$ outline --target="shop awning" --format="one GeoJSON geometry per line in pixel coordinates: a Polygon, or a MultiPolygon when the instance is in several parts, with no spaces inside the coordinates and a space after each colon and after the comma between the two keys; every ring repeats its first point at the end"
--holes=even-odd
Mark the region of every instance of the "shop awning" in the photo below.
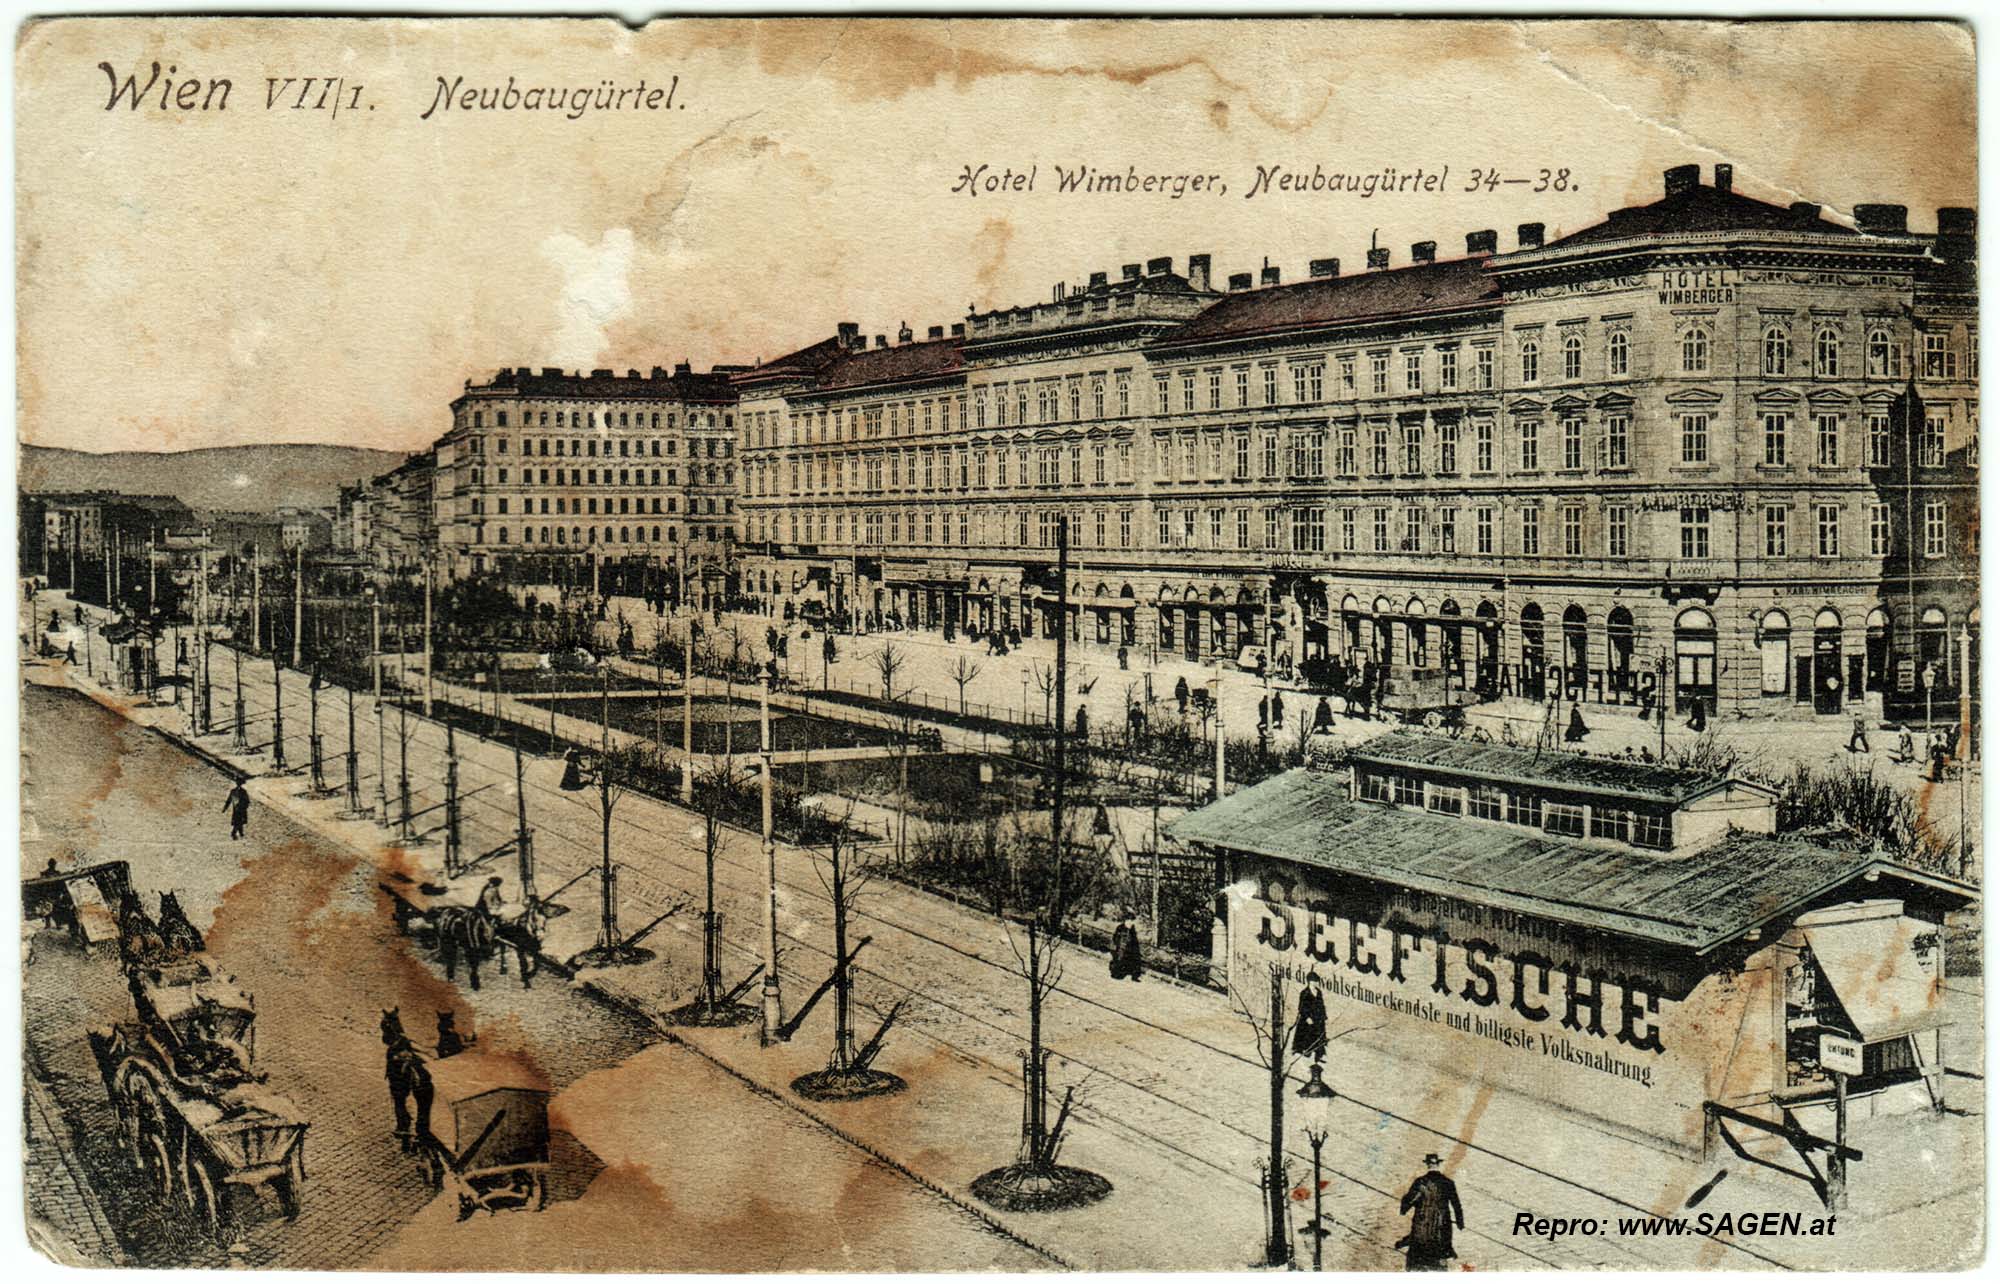
{"type": "Polygon", "coordinates": [[[1933,982],[1917,974],[1907,921],[1900,918],[1874,918],[1866,920],[1806,927],[1803,932],[1817,964],[1864,1043],[1876,1043],[1948,1024],[1933,982]]]}

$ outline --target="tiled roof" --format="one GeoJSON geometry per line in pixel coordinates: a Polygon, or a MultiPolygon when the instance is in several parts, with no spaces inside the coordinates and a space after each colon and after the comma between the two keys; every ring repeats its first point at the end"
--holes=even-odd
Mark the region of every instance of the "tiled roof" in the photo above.
{"type": "Polygon", "coordinates": [[[733,375],[731,381],[738,384],[772,378],[795,377],[810,377],[840,357],[845,350],[837,336],[830,336],[809,346],[757,365],[733,375]]]}
{"type": "Polygon", "coordinates": [[[1676,855],[1577,841],[1350,799],[1343,777],[1301,769],[1288,772],[1172,822],[1168,831],[1179,840],[1235,853],[1269,857],[1589,929],[1702,952],[1736,938],[1872,872],[1930,890],[1948,903],[1966,903],[1976,896],[1971,887],[1890,862],[1871,852],[1837,850],[1794,839],[1735,833],[1691,854],[1676,855]]]}
{"type": "Polygon", "coordinates": [[[1155,345],[1164,348],[1187,343],[1408,316],[1499,302],[1501,293],[1485,269],[1485,258],[1465,258],[1347,276],[1315,279],[1225,295],[1155,345]]]}
{"type": "Polygon", "coordinates": [[[679,401],[732,402],[737,398],[730,377],[724,373],[698,373],[678,369],[671,373],[656,369],[653,375],[598,373],[587,375],[548,368],[536,371],[524,367],[501,369],[490,383],[473,386],[469,391],[501,392],[523,397],[613,397],[679,401]]]}
{"type": "Polygon", "coordinates": [[[1723,776],[1691,769],[1555,750],[1542,751],[1410,731],[1397,731],[1379,735],[1352,748],[1351,759],[1429,767],[1486,780],[1573,788],[1586,792],[1615,794],[1678,804],[1711,791],[1727,782],[1723,776]]]}
{"type": "Polygon", "coordinates": [[[962,368],[962,340],[953,338],[906,343],[850,352],[825,367],[815,385],[815,391],[831,391],[920,380],[950,374],[962,368]]]}
{"type": "Polygon", "coordinates": [[[1712,186],[1697,185],[1647,205],[1612,211],[1605,221],[1549,243],[1547,248],[1576,246],[1601,241],[1682,233],[1738,231],[1787,231],[1851,237],[1860,233],[1818,216],[1817,206],[1810,210],[1774,205],[1712,186]]]}

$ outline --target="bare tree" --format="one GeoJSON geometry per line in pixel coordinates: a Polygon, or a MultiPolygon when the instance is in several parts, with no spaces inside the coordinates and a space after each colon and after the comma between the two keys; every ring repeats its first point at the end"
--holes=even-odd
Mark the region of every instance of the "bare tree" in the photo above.
{"type": "Polygon", "coordinates": [[[617,872],[612,855],[612,821],[616,806],[629,793],[639,774],[652,768],[656,755],[644,746],[612,747],[609,722],[610,690],[610,665],[600,661],[602,683],[601,738],[599,753],[588,758],[572,749],[560,787],[575,791],[596,784],[601,824],[600,894],[600,924],[597,943],[571,960],[571,966],[603,966],[647,961],[651,953],[637,944],[668,918],[687,907],[685,897],[635,932],[623,934],[618,923],[617,872]]]}
{"type": "Polygon", "coordinates": [[[966,713],[966,689],[970,682],[976,679],[982,671],[982,665],[962,653],[957,659],[954,668],[947,674],[958,686],[960,711],[962,718],[966,713]]]}
{"type": "Polygon", "coordinates": [[[881,872],[879,849],[856,843],[848,823],[852,808],[830,827],[825,861],[813,867],[828,896],[832,912],[834,962],[830,975],[779,1032],[788,1040],[821,998],[830,990],[834,997],[834,1040],[825,1069],[798,1076],[792,1090],[809,1099],[850,1099],[899,1091],[907,1085],[900,1077],[872,1065],[911,996],[904,994],[891,1005],[873,1034],[857,1047],[854,1026],[853,960],[872,938],[865,936],[849,947],[850,920],[857,902],[881,872]]]}
{"type": "Polygon", "coordinates": [[[742,783],[732,761],[726,757],[712,763],[696,783],[695,796],[701,819],[699,831],[704,850],[705,882],[702,989],[696,999],[672,1014],[677,1024],[709,1026],[740,1025],[760,1019],[759,1009],[739,1001],[765,969],[760,965],[729,989],[724,987],[721,952],[722,918],[715,901],[715,869],[722,839],[724,808],[742,783]]]}
{"type": "Polygon", "coordinates": [[[1053,699],[1061,684],[1055,669],[1036,662],[1031,662],[1029,672],[1030,684],[1044,696],[1044,723],[1050,722],[1054,718],[1051,709],[1053,699]]]}
{"type": "Polygon", "coordinates": [[[905,657],[893,643],[886,643],[870,658],[879,678],[885,702],[894,702],[900,697],[895,684],[896,677],[905,665],[905,657]]]}

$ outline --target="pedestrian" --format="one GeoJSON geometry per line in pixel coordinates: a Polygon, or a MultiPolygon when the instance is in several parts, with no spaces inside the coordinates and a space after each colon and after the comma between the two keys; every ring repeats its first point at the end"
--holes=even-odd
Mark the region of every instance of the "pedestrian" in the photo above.
{"type": "Polygon", "coordinates": [[[1125,645],[1121,644],[1117,652],[1118,663],[1121,671],[1129,669],[1129,654],[1128,649],[1125,645]]]}
{"type": "Polygon", "coordinates": [[[458,1055],[477,1039],[463,1034],[455,1026],[455,1013],[441,1010],[437,1015],[437,1056],[441,1059],[458,1055]]]}
{"type": "Polygon", "coordinates": [[[1185,676],[1177,677],[1174,693],[1180,714],[1184,717],[1187,713],[1190,695],[1190,690],[1185,676]]]}
{"type": "Polygon", "coordinates": [[[1110,974],[1113,979],[1128,979],[1136,982],[1140,980],[1143,969],[1142,959],[1137,931],[1131,915],[1127,913],[1113,932],[1110,957],[1110,974]]]}
{"type": "Polygon", "coordinates": [[[1565,741],[1572,744],[1581,743],[1589,733],[1589,729],[1582,718],[1579,705],[1573,703],[1567,728],[1565,732],[1565,741]]]}
{"type": "Polygon", "coordinates": [[[1136,702],[1128,706],[1127,720],[1130,738],[1135,743],[1144,731],[1145,714],[1136,702]]]}
{"type": "Polygon", "coordinates": [[[502,879],[498,876],[490,876],[476,901],[476,909],[490,921],[497,923],[503,913],[504,899],[501,889],[502,879]]]}
{"type": "Polygon", "coordinates": [[[1698,733],[1705,732],[1707,719],[1705,701],[1701,695],[1696,694],[1690,697],[1690,710],[1686,725],[1688,729],[1698,733]]]}
{"type": "Polygon", "coordinates": [[[1897,729],[1899,733],[1895,757],[1896,762],[1907,765],[1915,761],[1915,751],[1913,734],[1905,724],[1898,724],[1897,729]]]}
{"type": "Polygon", "coordinates": [[[1317,1061],[1323,1058],[1327,1044],[1327,1013],[1317,974],[1313,972],[1309,976],[1298,1000],[1298,1011],[1293,1033],[1293,1050],[1295,1054],[1310,1057],[1317,1061]]]}
{"type": "Polygon", "coordinates": [[[1313,720],[1313,731],[1317,733],[1330,731],[1333,726],[1334,715],[1330,702],[1327,697],[1320,697],[1317,703],[1313,720]]]}
{"type": "Polygon", "coordinates": [[[74,666],[77,662],[76,649],[73,641],[67,644],[65,654],[65,662],[69,665],[74,666]]]}
{"type": "Polygon", "coordinates": [[[251,802],[250,797],[244,787],[243,782],[239,780],[234,783],[223,804],[223,810],[229,813],[232,841],[241,839],[244,835],[251,802]]]}
{"type": "Polygon", "coordinates": [[[1869,753],[1870,748],[1866,733],[1866,724],[1864,716],[1858,713],[1852,718],[1852,732],[1846,748],[1849,753],[1869,753]]]}
{"type": "Polygon", "coordinates": [[[1415,1179],[1401,1201],[1399,1212],[1412,1215],[1410,1232],[1396,1244],[1406,1249],[1406,1271],[1437,1271],[1445,1269],[1445,1261],[1456,1256],[1453,1244],[1453,1228],[1464,1229],[1463,1211],[1454,1183],[1440,1171],[1443,1160],[1435,1152],[1425,1156],[1426,1172],[1415,1179]]]}
{"type": "Polygon", "coordinates": [[[1270,722],[1273,727],[1283,727],[1283,707],[1280,693],[1273,691],[1269,697],[1270,722]]]}
{"type": "Polygon", "coordinates": [[[1930,773],[1929,778],[1932,783],[1941,783],[1945,777],[1948,749],[1944,737],[1933,731],[1928,737],[1927,742],[1928,757],[1930,764],[1930,773]]]}
{"type": "Polygon", "coordinates": [[[1075,733],[1079,741],[1087,744],[1089,732],[1089,719],[1086,705],[1079,704],[1076,710],[1075,719],[1075,733]]]}

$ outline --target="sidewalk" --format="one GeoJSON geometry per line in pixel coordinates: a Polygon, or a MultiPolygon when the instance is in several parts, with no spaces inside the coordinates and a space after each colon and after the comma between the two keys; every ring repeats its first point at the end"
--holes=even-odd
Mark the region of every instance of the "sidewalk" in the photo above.
{"type": "MultiPolygon", "coordinates": [[[[1958,1244],[1937,1236],[1908,1244],[1909,1208],[1949,1203],[1920,1224],[1943,1225],[1979,1203],[1979,1080],[1951,1079],[1951,1104],[1976,1115],[1883,1120],[1916,1151],[1912,1163],[1860,1167],[1840,1241],[1593,1238],[1547,1242],[1511,1236],[1512,1215],[1579,1216],[1675,1210],[1720,1167],[1729,1170],[1729,1207],[1817,1212],[1807,1188],[1734,1162],[1687,1164],[1503,1093],[1415,1072],[1357,1046],[1344,1046],[1328,1075],[1338,1091],[1327,1196],[1331,1265],[1395,1266],[1394,1242],[1406,1229],[1395,1203],[1429,1149],[1442,1153],[1468,1207],[1460,1264],[1485,1269],[1526,1266],[1831,1265],[1897,1241],[1898,1265],[1950,1265],[1962,1260],[1958,1244]]],[[[1106,1175],[1117,1189],[1102,1205],[1068,1213],[999,1219],[1012,1231],[1065,1263],[1111,1269],[1240,1268],[1261,1256],[1257,1161],[1267,1148],[1268,1088],[1247,1029],[1223,996],[1183,986],[1111,982],[1099,956],[1074,950],[1046,1018],[1057,1086],[1083,1083],[1084,1099],[1063,1159],[1106,1175]]],[[[873,888],[855,931],[877,937],[857,966],[862,1037],[898,993],[915,999],[879,1063],[911,1083],[901,1096],[844,1104],[796,1106],[961,1202],[978,1173],[1012,1159],[1017,1139],[1024,996],[1005,933],[989,918],[896,884],[873,888]]],[[[552,789],[561,764],[543,759],[528,766],[542,890],[584,872],[543,946],[552,960],[570,957],[596,939],[596,804],[552,789]]],[[[624,929],[630,931],[702,885],[697,819],[680,809],[633,796],[615,814],[624,929]]],[[[654,1019],[689,999],[699,975],[699,901],[647,938],[660,963],[578,977],[580,984],[654,1019]]],[[[826,972],[831,930],[811,854],[780,848],[780,923],[787,1002],[794,1003],[826,972]]],[[[822,1004],[789,1046],[761,1049],[753,1030],[675,1031],[676,1037],[747,1080],[786,1098],[792,1076],[821,1066],[832,1013],[822,1004]]],[[[740,980],[760,958],[764,868],[755,836],[731,831],[718,858],[718,906],[726,917],[725,980],[740,980]]],[[[441,878],[440,850],[384,847],[371,823],[331,820],[333,804],[298,799],[299,781],[255,779],[252,795],[371,854],[401,895],[441,878]]],[[[506,779],[468,809],[468,853],[504,840],[512,825],[511,754],[461,735],[467,786],[506,779]]],[[[1292,1181],[1311,1165],[1297,1122],[1287,1124],[1292,1181]]],[[[135,720],[176,726],[171,707],[130,709],[135,720]]],[[[304,675],[286,674],[287,704],[303,700],[304,675]]],[[[420,784],[425,806],[438,799],[434,768],[420,784]]],[[[261,666],[261,705],[269,706],[269,666],[261,666]]],[[[509,866],[499,865],[510,899],[519,896],[509,866]]],[[[470,901],[471,883],[460,881],[451,898],[470,901]]],[[[359,734],[373,759],[374,727],[359,734]]]]}

